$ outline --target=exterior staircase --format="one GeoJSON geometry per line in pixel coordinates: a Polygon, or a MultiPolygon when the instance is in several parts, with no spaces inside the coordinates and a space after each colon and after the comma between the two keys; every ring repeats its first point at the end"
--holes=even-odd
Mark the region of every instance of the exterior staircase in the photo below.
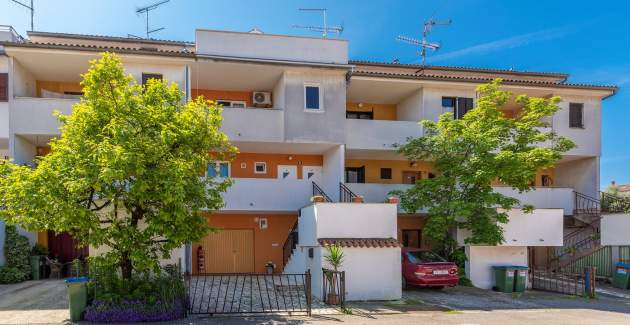
{"type": "Polygon", "coordinates": [[[599,198],[592,197],[578,192],[574,192],[575,199],[575,203],[571,230],[566,233],[564,237],[564,247],[552,248],[548,261],[548,268],[554,271],[575,271],[576,266],[581,266],[580,261],[593,256],[604,251],[607,247],[601,246],[601,236],[600,227],[602,214],[611,213],[620,213],[630,211],[630,199],[621,198],[604,192],[599,192],[599,198]]]}

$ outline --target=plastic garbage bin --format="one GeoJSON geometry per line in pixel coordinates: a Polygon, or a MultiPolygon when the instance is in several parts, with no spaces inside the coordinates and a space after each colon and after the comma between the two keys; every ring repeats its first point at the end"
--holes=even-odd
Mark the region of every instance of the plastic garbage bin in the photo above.
{"type": "Polygon", "coordinates": [[[616,265],[615,272],[613,280],[613,286],[617,288],[627,289],[630,288],[630,263],[618,263],[616,265]]]}
{"type": "Polygon", "coordinates": [[[513,266],[511,267],[515,270],[514,285],[514,292],[525,292],[527,286],[528,272],[528,267],[522,266],[513,266]]]}
{"type": "Polygon", "coordinates": [[[513,266],[494,266],[495,280],[495,285],[497,290],[501,292],[510,293],[514,291],[514,280],[515,270],[513,266]]]}
{"type": "Polygon", "coordinates": [[[32,277],[33,280],[38,280],[41,278],[40,273],[40,266],[41,256],[37,255],[33,256],[30,256],[30,261],[32,277]]]}
{"type": "Polygon", "coordinates": [[[88,277],[72,277],[65,280],[68,290],[69,306],[70,316],[72,321],[77,321],[81,320],[82,315],[86,307],[87,303],[87,287],[88,277]]]}

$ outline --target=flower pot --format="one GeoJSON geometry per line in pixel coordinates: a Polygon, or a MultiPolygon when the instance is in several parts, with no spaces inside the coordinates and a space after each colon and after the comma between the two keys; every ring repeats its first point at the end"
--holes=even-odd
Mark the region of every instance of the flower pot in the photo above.
{"type": "Polygon", "coordinates": [[[316,195],[311,197],[311,202],[314,203],[321,203],[325,202],[325,198],[323,196],[319,195],[316,195]]]}
{"type": "Polygon", "coordinates": [[[388,198],[388,203],[393,204],[397,204],[399,203],[399,199],[400,198],[396,197],[393,196],[388,198]]]}
{"type": "Polygon", "coordinates": [[[362,203],[364,202],[364,198],[361,196],[354,196],[356,197],[352,197],[352,203],[362,203]]]}
{"type": "Polygon", "coordinates": [[[329,293],[327,296],[326,303],[330,305],[338,305],[339,303],[339,295],[338,295],[334,293],[329,293]]]}

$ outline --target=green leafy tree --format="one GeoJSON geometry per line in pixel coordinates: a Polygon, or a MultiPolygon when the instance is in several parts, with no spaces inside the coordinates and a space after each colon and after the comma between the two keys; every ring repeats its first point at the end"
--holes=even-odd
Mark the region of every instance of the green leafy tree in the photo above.
{"type": "Polygon", "coordinates": [[[29,259],[31,248],[28,239],[24,236],[20,235],[14,225],[5,225],[5,231],[4,254],[6,260],[4,266],[0,267],[0,283],[17,283],[28,279],[31,275],[31,269],[29,259]]]}
{"type": "Polygon", "coordinates": [[[100,60],[91,62],[91,67],[82,80],[84,96],[69,116],[58,115],[61,125],[61,137],[51,142],[51,153],[38,160],[34,169],[5,162],[0,165],[0,204],[7,208],[0,213],[9,223],[18,223],[31,230],[49,229],[58,232],[69,231],[82,245],[110,247],[101,259],[120,268],[123,278],[130,278],[133,270],[145,271],[158,268],[159,258],[168,258],[172,250],[186,243],[199,240],[211,230],[202,213],[204,209],[214,210],[221,207],[223,203],[220,193],[226,190],[231,182],[200,175],[216,154],[231,157],[236,149],[229,144],[227,136],[219,130],[221,122],[220,107],[201,98],[186,103],[176,84],[151,79],[146,86],[138,85],[130,75],[125,75],[120,59],[114,54],[104,53],[100,60]]]}
{"type": "MultiPolygon", "coordinates": [[[[502,225],[508,222],[507,211],[519,204],[518,200],[493,191],[491,184],[496,180],[521,192],[532,190],[532,181],[539,169],[552,167],[562,154],[575,146],[571,141],[546,130],[545,119],[553,115],[558,109],[559,97],[539,98],[522,95],[515,97],[521,109],[513,118],[505,116],[501,109],[512,97],[511,93],[500,89],[501,80],[497,79],[491,83],[479,86],[476,107],[468,112],[460,119],[453,119],[453,113],[442,114],[437,122],[425,120],[420,122],[424,128],[424,136],[412,139],[398,148],[410,161],[431,161],[437,172],[436,178],[418,180],[409,190],[391,192],[400,197],[401,206],[408,212],[414,212],[422,208],[427,210],[427,222],[423,231],[424,235],[434,243],[436,250],[449,257],[457,245],[452,236],[452,231],[457,228],[469,230],[471,235],[465,241],[470,244],[498,245],[504,241],[502,225]]],[[[531,211],[532,206],[525,206],[526,210],[531,211]]]]}

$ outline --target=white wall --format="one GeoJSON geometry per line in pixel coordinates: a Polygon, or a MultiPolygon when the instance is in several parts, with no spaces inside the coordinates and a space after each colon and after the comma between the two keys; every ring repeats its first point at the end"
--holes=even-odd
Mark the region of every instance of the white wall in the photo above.
{"type": "Polygon", "coordinates": [[[619,214],[606,214],[602,215],[601,224],[601,245],[622,246],[626,246],[630,245],[630,214],[626,213],[621,213],[619,214]]]}
{"type": "MultiPolygon", "coordinates": [[[[346,284],[346,299],[350,301],[365,300],[391,300],[400,299],[402,294],[401,281],[401,253],[400,248],[347,248],[343,248],[344,257],[344,262],[340,270],[346,272],[345,276],[346,284]]],[[[323,255],[326,255],[325,249],[321,248],[323,255]]],[[[326,263],[325,267],[330,268],[326,263]]]]}
{"type": "Polygon", "coordinates": [[[560,110],[553,116],[553,129],[558,135],[566,137],[570,139],[576,143],[577,147],[571,150],[566,154],[571,155],[596,156],[601,156],[601,100],[596,97],[592,97],[564,95],[561,103],[559,103],[560,110]],[[569,128],[569,103],[584,103],[583,118],[584,128],[569,128]]]}
{"type": "Polygon", "coordinates": [[[423,96],[421,118],[428,120],[437,121],[440,115],[448,111],[454,113],[452,110],[444,110],[442,107],[442,96],[451,97],[461,97],[476,98],[475,86],[470,87],[472,88],[466,89],[442,88],[429,88],[425,87],[423,90],[423,96]]]}
{"type": "Polygon", "coordinates": [[[283,110],[285,106],[286,97],[286,93],[285,90],[286,84],[284,74],[283,74],[274,86],[272,93],[272,102],[274,107],[283,110]]]}
{"type": "Polygon", "coordinates": [[[73,105],[80,101],[76,99],[45,98],[25,97],[12,99],[10,111],[10,123],[12,132],[16,134],[39,135],[55,135],[60,134],[60,124],[57,118],[53,115],[54,111],[58,111],[64,115],[71,115],[73,105]]]}
{"type": "Polygon", "coordinates": [[[555,186],[568,187],[572,188],[576,191],[595,198],[599,197],[599,176],[600,170],[599,157],[590,157],[557,164],[555,171],[555,186]]]}
{"type": "Polygon", "coordinates": [[[318,184],[334,202],[339,200],[339,183],[343,181],[344,177],[345,163],[345,152],[344,145],[339,145],[330,149],[324,153],[323,158],[322,184],[318,184]]]}
{"type": "Polygon", "coordinates": [[[299,37],[282,35],[258,34],[196,29],[195,36],[197,53],[201,55],[210,55],[231,57],[293,61],[299,61],[323,63],[348,64],[348,42],[344,40],[315,38],[316,37],[299,37]]]}
{"type": "Polygon", "coordinates": [[[23,164],[32,165],[33,160],[37,153],[36,146],[24,138],[17,135],[15,135],[10,138],[10,153],[11,157],[15,163],[21,165],[23,164]]]}
{"type": "Polygon", "coordinates": [[[229,137],[230,141],[245,141],[268,142],[284,142],[284,114],[282,110],[276,109],[262,109],[240,108],[224,108],[222,113],[223,121],[220,129],[229,137]],[[252,123],[247,122],[252,121],[252,123]]]}
{"type": "MultiPolygon", "coordinates": [[[[505,242],[498,246],[518,246],[522,247],[531,246],[563,246],[563,222],[564,218],[562,209],[536,209],[531,213],[525,213],[520,209],[513,209],[508,212],[509,220],[507,224],[502,225],[504,232],[504,236],[505,242]]],[[[461,229],[457,231],[458,244],[465,246],[465,239],[470,235],[470,231],[461,229]]]]}
{"type": "Polygon", "coordinates": [[[9,84],[12,85],[12,93],[10,97],[35,97],[36,93],[36,83],[34,78],[30,71],[26,70],[17,60],[12,58],[11,60],[12,66],[12,74],[9,79],[9,84]]]}
{"type": "Polygon", "coordinates": [[[274,179],[239,178],[233,179],[234,183],[226,192],[222,194],[226,204],[221,210],[240,211],[245,211],[249,210],[260,211],[296,211],[309,204],[312,193],[312,183],[306,180],[274,179]]]}
{"type": "Polygon", "coordinates": [[[422,110],[422,105],[423,89],[418,89],[402,101],[397,105],[397,119],[401,121],[406,121],[417,122],[422,119],[421,108],[422,110]]]}
{"type": "Polygon", "coordinates": [[[146,63],[128,62],[123,58],[124,69],[127,74],[131,74],[138,83],[141,83],[142,79],[142,73],[155,73],[162,74],[164,81],[175,82],[182,91],[185,91],[186,85],[186,65],[184,64],[177,65],[165,64],[146,63]]]}
{"type": "Polygon", "coordinates": [[[474,286],[483,289],[491,289],[495,284],[495,282],[493,266],[509,265],[518,266],[527,266],[528,262],[527,247],[484,246],[466,246],[465,250],[468,260],[466,263],[466,274],[474,286]]]}
{"type": "Polygon", "coordinates": [[[568,187],[564,188],[556,187],[536,187],[531,191],[520,193],[516,190],[510,187],[497,186],[493,187],[494,191],[510,197],[518,199],[522,204],[528,204],[533,206],[537,209],[562,208],[564,215],[572,215],[574,207],[574,197],[573,188],[568,187]]]}
{"type": "Polygon", "coordinates": [[[346,119],[346,134],[345,141],[347,148],[352,149],[385,150],[395,150],[395,144],[401,145],[406,143],[409,137],[417,138],[423,135],[423,128],[418,122],[406,121],[367,120],[353,119],[346,119]]]}

